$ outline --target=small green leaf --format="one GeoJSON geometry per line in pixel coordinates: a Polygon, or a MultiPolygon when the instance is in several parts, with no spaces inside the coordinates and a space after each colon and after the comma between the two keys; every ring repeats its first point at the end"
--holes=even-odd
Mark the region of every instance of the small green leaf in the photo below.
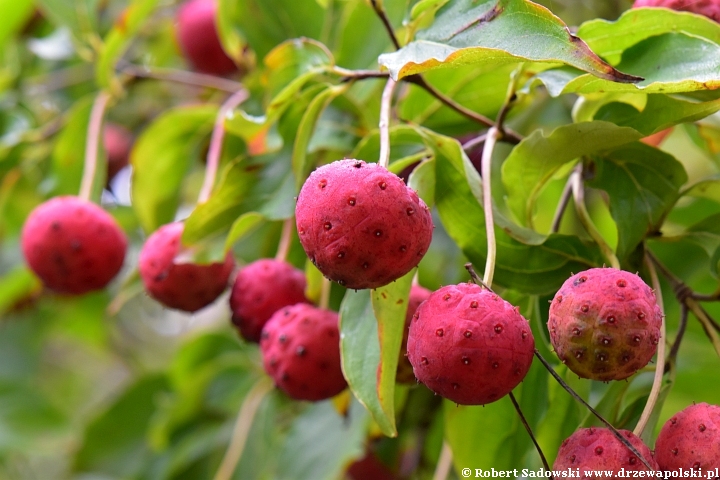
{"type": "Polygon", "coordinates": [[[42,285],[38,278],[24,265],[19,265],[4,274],[0,279],[0,314],[4,313],[18,302],[29,297],[40,290],[42,285]]]}
{"type": "Polygon", "coordinates": [[[89,43],[90,37],[97,35],[98,25],[98,6],[101,0],[38,0],[39,6],[50,21],[59,26],[63,26],[67,27],[77,40],[83,43],[89,43]]]}
{"type": "Polygon", "coordinates": [[[380,64],[389,69],[393,78],[397,79],[442,67],[455,67],[460,65],[489,63],[496,67],[524,61],[564,63],[605,79],[622,82],[633,82],[640,79],[619,72],[602,60],[588,48],[584,42],[571,34],[565,24],[544,7],[526,0],[450,0],[438,12],[432,25],[417,35],[418,39],[395,52],[381,55],[379,59],[380,64]]]}
{"type": "Polygon", "coordinates": [[[236,242],[253,231],[266,221],[265,217],[261,214],[256,212],[249,212],[241,215],[234,221],[226,238],[225,245],[225,252],[230,251],[236,242]]]}
{"type": "Polygon", "coordinates": [[[167,111],[161,115],[143,131],[134,144],[130,160],[133,167],[133,181],[132,185],[133,207],[145,232],[152,232],[160,226],[173,220],[179,201],[179,190],[190,164],[191,152],[206,135],[211,131],[218,107],[214,105],[199,105],[178,107],[167,111]]]}
{"type": "MultiPolygon", "coordinates": [[[[88,124],[93,101],[93,96],[87,96],[76,102],[68,115],[68,119],[58,137],[52,153],[52,166],[54,179],[56,183],[54,190],[55,195],[76,195],[79,189],[83,172],[88,124]]],[[[105,159],[101,156],[97,161],[101,162],[105,159]]],[[[98,168],[98,171],[104,172],[104,168],[98,168]]]]}

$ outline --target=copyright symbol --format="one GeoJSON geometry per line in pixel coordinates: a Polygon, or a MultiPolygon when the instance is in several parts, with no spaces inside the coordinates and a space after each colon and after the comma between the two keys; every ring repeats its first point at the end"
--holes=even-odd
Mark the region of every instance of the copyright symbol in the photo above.
{"type": "Polygon", "coordinates": [[[463,468],[461,472],[462,476],[466,478],[471,476],[471,469],[469,468],[463,468]]]}

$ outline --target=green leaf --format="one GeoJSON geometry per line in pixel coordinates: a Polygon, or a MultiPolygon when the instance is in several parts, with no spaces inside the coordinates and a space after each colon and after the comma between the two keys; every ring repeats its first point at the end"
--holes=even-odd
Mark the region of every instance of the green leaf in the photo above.
{"type": "Polygon", "coordinates": [[[17,303],[31,296],[36,292],[39,292],[42,286],[40,281],[25,265],[19,265],[4,274],[0,279],[0,314],[5,312],[17,303]]]}
{"type": "Polygon", "coordinates": [[[113,27],[106,36],[100,55],[95,67],[97,83],[101,88],[106,89],[113,87],[116,89],[120,88],[119,83],[113,86],[112,82],[115,77],[115,67],[118,61],[127,49],[139,30],[151,15],[159,0],[132,0],[117,20],[113,27]]]}
{"type": "Polygon", "coordinates": [[[625,11],[617,21],[609,21],[602,19],[596,19],[585,22],[578,29],[577,35],[582,38],[593,51],[614,65],[618,63],[624,51],[643,40],[651,37],[673,32],[680,32],[694,36],[703,37],[715,43],[720,44],[720,24],[704,16],[667,9],[649,8],[634,8],[625,11]]]}
{"type": "Polygon", "coordinates": [[[686,195],[694,197],[707,198],[716,202],[720,203],[720,174],[716,174],[703,178],[695,182],[684,189],[683,190],[682,195],[686,195]]]}
{"type": "Polygon", "coordinates": [[[134,144],[130,160],[133,167],[133,181],[132,185],[133,207],[145,232],[152,232],[160,226],[173,220],[179,201],[179,190],[190,164],[191,153],[201,140],[211,131],[218,107],[214,105],[180,106],[167,111],[161,115],[143,131],[134,144]]]}
{"type": "Polygon", "coordinates": [[[249,193],[252,185],[257,182],[259,171],[259,166],[243,159],[229,162],[224,169],[219,183],[209,199],[205,202],[197,205],[185,222],[185,226],[182,237],[183,243],[187,245],[195,244],[230,227],[242,212],[242,204],[249,193]]]}
{"type": "Polygon", "coordinates": [[[14,35],[19,29],[23,27],[33,12],[34,5],[32,0],[0,0],[0,16],[3,20],[0,23],[0,46],[4,46],[7,39],[14,35]]]}
{"type": "Polygon", "coordinates": [[[226,238],[225,245],[225,250],[226,252],[230,251],[236,242],[253,231],[263,223],[266,219],[262,214],[255,212],[249,212],[241,215],[234,221],[226,238]]]}
{"type": "Polygon", "coordinates": [[[627,257],[648,234],[658,231],[662,221],[679,197],[679,189],[688,179],[683,167],[673,156],[639,142],[635,142],[595,157],[595,177],[588,182],[589,186],[602,189],[609,194],[610,204],[610,212],[618,227],[618,238],[617,255],[621,260],[627,257]]]}
{"type": "Polygon", "coordinates": [[[395,377],[407,306],[407,300],[414,271],[386,286],[373,290],[347,291],[340,310],[341,352],[343,371],[350,387],[356,397],[368,410],[384,434],[388,436],[396,436],[394,405],[395,377]]]}
{"type": "Polygon", "coordinates": [[[17,452],[21,449],[28,450],[37,445],[37,441],[48,441],[54,437],[59,437],[64,428],[68,427],[68,420],[57,408],[51,398],[39,391],[37,387],[20,383],[1,381],[0,386],[0,428],[3,433],[0,437],[0,451],[7,452],[17,452]]]}
{"type": "Polygon", "coordinates": [[[526,61],[564,63],[602,78],[614,81],[631,82],[639,79],[619,72],[596,56],[582,40],[570,34],[565,24],[544,7],[526,0],[451,0],[440,9],[433,24],[428,29],[418,33],[418,39],[395,52],[381,55],[379,59],[380,64],[389,69],[393,78],[397,79],[441,67],[455,67],[460,65],[489,63],[496,67],[526,61]]]}
{"type": "MultiPolygon", "coordinates": [[[[52,164],[53,176],[56,183],[53,190],[56,195],[76,195],[80,187],[83,172],[88,124],[93,101],[93,96],[87,96],[76,102],[68,115],[68,119],[57,139],[52,154],[52,164]]],[[[104,172],[104,168],[98,168],[99,173],[104,172]]]]}
{"type": "Polygon", "coordinates": [[[38,4],[48,19],[57,25],[67,27],[76,39],[84,43],[88,43],[90,37],[95,36],[98,29],[98,16],[97,11],[100,0],[38,0],[38,4]]]}
{"type": "Polygon", "coordinates": [[[607,122],[596,121],[560,126],[546,137],[540,129],[534,132],[514,148],[502,166],[502,179],[508,194],[508,206],[518,219],[528,225],[532,225],[533,207],[536,199],[543,187],[561,167],[579,157],[628,143],[640,139],[643,135],[631,128],[617,126],[607,122]]]}

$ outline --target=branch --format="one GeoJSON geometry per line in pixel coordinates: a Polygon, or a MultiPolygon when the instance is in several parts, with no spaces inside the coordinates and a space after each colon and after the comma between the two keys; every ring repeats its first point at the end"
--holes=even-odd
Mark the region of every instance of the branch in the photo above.
{"type": "Polygon", "coordinates": [[[378,4],[377,0],[370,0],[374,10],[381,20],[392,42],[396,49],[400,49],[401,47],[399,42],[395,34],[392,26],[387,15],[382,6],[378,4]]]}
{"type": "Polygon", "coordinates": [[[105,112],[108,103],[111,97],[109,93],[101,91],[95,99],[92,108],[89,121],[86,141],[84,165],[79,197],[85,200],[90,200],[92,193],[92,189],[97,169],[99,144],[102,131],[102,125],[105,112]]]}
{"type": "Polygon", "coordinates": [[[389,124],[392,98],[396,82],[392,78],[388,78],[387,82],[382,94],[379,125],[380,139],[380,151],[378,164],[387,169],[389,165],[390,153],[389,124]]]}
{"type": "Polygon", "coordinates": [[[157,67],[146,67],[122,62],[119,71],[132,77],[149,79],[153,79],[218,90],[230,93],[234,93],[244,88],[241,83],[211,75],[181,70],[157,67]]]}
{"type": "Polygon", "coordinates": [[[567,208],[570,199],[573,192],[572,185],[572,177],[569,177],[562,192],[560,200],[556,211],[553,218],[550,231],[552,233],[557,233],[559,230],[564,212],[567,208]]]}
{"type": "MultiPolygon", "coordinates": [[[[520,407],[513,393],[511,391],[509,395],[514,407],[520,418],[521,422],[525,428],[529,435],[540,457],[544,467],[546,471],[551,471],[551,469],[544,454],[531,429],[531,428],[522,412],[520,407]]],[[[552,475],[548,478],[552,479],[554,478],[552,475]]]]}

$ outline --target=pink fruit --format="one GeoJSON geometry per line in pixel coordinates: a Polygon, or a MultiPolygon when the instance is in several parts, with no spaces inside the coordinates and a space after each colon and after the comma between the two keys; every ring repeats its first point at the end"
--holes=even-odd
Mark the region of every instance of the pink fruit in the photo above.
{"type": "Polygon", "coordinates": [[[350,465],[347,470],[347,475],[350,480],[397,480],[399,477],[372,452],[368,451],[363,458],[357,460],[350,465]]]}
{"type": "MultiPolygon", "coordinates": [[[[552,469],[556,471],[571,469],[574,473],[579,468],[581,478],[597,478],[591,474],[585,474],[586,471],[599,470],[612,471],[617,474],[623,468],[625,472],[632,471],[644,471],[648,470],[641,460],[635,455],[607,428],[580,428],[562,443],[552,469]]],[[[656,471],[659,467],[652,456],[650,449],[636,436],[632,432],[625,430],[619,431],[656,471]]]]}
{"type": "Polygon", "coordinates": [[[286,262],[272,259],[261,259],[250,264],[240,270],[233,285],[230,300],[230,304],[233,314],[232,321],[244,339],[253,342],[259,342],[262,329],[265,324],[274,313],[283,307],[309,301],[305,297],[306,282],[304,273],[286,262]]]}
{"type": "Polygon", "coordinates": [[[167,307],[190,312],[194,312],[208,305],[220,296],[227,286],[234,264],[232,256],[228,254],[224,263],[199,264],[178,262],[177,258],[181,252],[181,237],[184,227],[183,223],[171,223],[161,227],[148,238],[140,252],[139,265],[140,274],[148,294],[167,307]]]}
{"type": "Polygon", "coordinates": [[[313,401],[317,401],[333,397],[346,388],[347,384],[341,370],[339,342],[338,317],[337,313],[305,304],[298,304],[278,310],[264,326],[261,336],[260,345],[265,370],[274,380],[277,386],[293,399],[313,401]]]}
{"type": "Polygon", "coordinates": [[[325,276],[348,288],[356,289],[375,288],[386,285],[404,275],[417,266],[429,247],[433,228],[431,215],[425,203],[397,176],[377,164],[345,159],[320,167],[309,176],[299,194],[296,209],[296,219],[300,240],[309,258],[325,276]]]}
{"type": "Polygon", "coordinates": [[[654,294],[638,275],[612,268],[593,268],[572,276],[564,283],[551,302],[548,324],[551,342],[559,358],[575,373],[582,378],[604,381],[625,379],[649,363],[656,351],[659,340],[662,315],[654,294]]]}
{"type": "Polygon", "coordinates": [[[663,7],[680,11],[685,11],[703,15],[717,22],[720,22],[720,0],[635,0],[633,8],[644,7],[663,7]]]}
{"type": "Polygon", "coordinates": [[[690,406],[678,413],[665,423],[658,436],[655,447],[655,457],[662,470],[699,469],[706,472],[720,467],[720,406],[701,403],[690,406]]]}
{"type": "Polygon", "coordinates": [[[518,385],[528,372],[533,358],[534,348],[534,339],[528,323],[513,306],[495,294],[474,284],[465,283],[443,287],[433,293],[420,306],[414,315],[410,328],[407,346],[409,360],[413,367],[416,378],[436,393],[459,404],[482,405],[498,400],[518,385]]]}
{"type": "Polygon", "coordinates": [[[397,383],[411,384],[415,383],[416,379],[414,374],[412,365],[407,357],[407,344],[410,324],[414,314],[418,308],[430,295],[431,291],[418,285],[413,285],[410,290],[406,315],[405,324],[401,346],[396,376],[397,383]]]}
{"type": "Polygon", "coordinates": [[[128,165],[129,157],[133,141],[132,133],[126,128],[121,125],[111,123],[107,123],[104,128],[103,133],[103,144],[107,153],[108,163],[107,182],[109,183],[120,170],[128,165]]]}
{"type": "Polygon", "coordinates": [[[216,0],[189,0],[180,7],[177,16],[177,37],[182,51],[188,61],[193,65],[196,70],[206,73],[217,75],[224,75],[232,73],[238,68],[230,57],[224,51],[219,39],[215,21],[217,9],[216,0]]]}
{"type": "Polygon", "coordinates": [[[21,242],[22,251],[30,267],[42,281],[45,286],[59,293],[78,295],[104,288],[118,273],[122,267],[127,247],[127,238],[115,220],[99,206],[75,196],[62,196],[50,199],[33,210],[26,221],[22,231],[21,242]]]}

